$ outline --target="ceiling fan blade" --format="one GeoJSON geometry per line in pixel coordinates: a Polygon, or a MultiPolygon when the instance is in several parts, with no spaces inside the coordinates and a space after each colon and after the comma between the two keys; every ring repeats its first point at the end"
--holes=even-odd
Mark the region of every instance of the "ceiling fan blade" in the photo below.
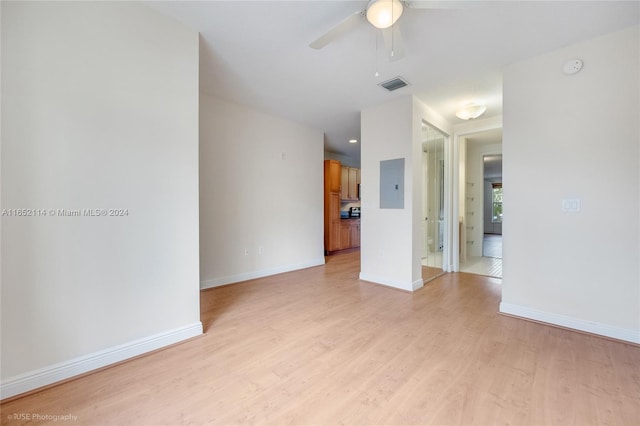
{"type": "Polygon", "coordinates": [[[392,62],[403,58],[405,55],[405,49],[400,27],[398,22],[395,24],[388,28],[381,30],[385,47],[387,54],[388,59],[392,62]]]}
{"type": "Polygon", "coordinates": [[[309,44],[310,47],[316,49],[320,49],[355,27],[364,19],[364,11],[357,11],[336,25],[323,35],[309,44]]]}
{"type": "Polygon", "coordinates": [[[412,9],[460,9],[464,8],[463,2],[442,0],[438,1],[432,0],[403,0],[402,2],[405,7],[412,9]]]}

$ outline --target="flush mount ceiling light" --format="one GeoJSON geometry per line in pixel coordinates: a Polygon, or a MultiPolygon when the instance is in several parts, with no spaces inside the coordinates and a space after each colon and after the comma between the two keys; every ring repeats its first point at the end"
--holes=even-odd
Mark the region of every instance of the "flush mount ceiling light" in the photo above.
{"type": "Polygon", "coordinates": [[[358,140],[356,139],[350,139],[349,142],[350,144],[354,144],[358,142],[358,140]]]}
{"type": "Polygon", "coordinates": [[[371,0],[368,5],[366,11],[366,18],[375,28],[384,29],[390,27],[399,19],[403,12],[403,6],[399,0],[371,0]]]}
{"type": "Polygon", "coordinates": [[[481,105],[476,103],[470,103],[465,105],[462,109],[456,112],[456,116],[461,119],[465,120],[474,119],[481,115],[485,112],[487,108],[485,105],[481,105]]]}

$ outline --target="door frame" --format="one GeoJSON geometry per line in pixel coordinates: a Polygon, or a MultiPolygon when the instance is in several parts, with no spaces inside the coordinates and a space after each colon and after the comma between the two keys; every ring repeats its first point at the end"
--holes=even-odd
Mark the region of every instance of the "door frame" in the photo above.
{"type": "Polygon", "coordinates": [[[446,269],[451,272],[458,272],[460,269],[460,234],[458,225],[460,216],[460,204],[459,200],[460,194],[460,171],[461,167],[460,148],[460,143],[461,139],[478,133],[502,128],[502,115],[481,120],[473,120],[454,126],[452,139],[453,143],[449,144],[451,151],[448,176],[451,183],[449,190],[451,197],[445,201],[451,212],[449,223],[447,227],[448,240],[447,255],[449,262],[446,269]]]}

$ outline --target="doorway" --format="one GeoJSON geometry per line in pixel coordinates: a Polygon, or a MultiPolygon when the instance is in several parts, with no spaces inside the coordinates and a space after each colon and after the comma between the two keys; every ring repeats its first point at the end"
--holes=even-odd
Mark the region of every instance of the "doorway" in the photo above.
{"type": "Polygon", "coordinates": [[[502,220],[503,216],[502,205],[502,131],[496,130],[466,136],[461,142],[460,147],[462,152],[460,168],[460,256],[459,271],[500,278],[502,278],[502,220]]]}
{"type": "Polygon", "coordinates": [[[444,246],[445,219],[444,196],[445,189],[444,185],[445,173],[445,135],[433,126],[423,121],[422,126],[422,159],[423,185],[422,210],[423,214],[422,239],[422,277],[425,282],[435,278],[444,273],[444,260],[443,256],[444,246]]]}
{"type": "Polygon", "coordinates": [[[483,243],[482,256],[497,259],[502,259],[502,220],[503,216],[502,193],[502,155],[490,154],[492,155],[484,155],[483,160],[484,171],[483,175],[484,179],[484,201],[483,199],[484,210],[483,243]]]}

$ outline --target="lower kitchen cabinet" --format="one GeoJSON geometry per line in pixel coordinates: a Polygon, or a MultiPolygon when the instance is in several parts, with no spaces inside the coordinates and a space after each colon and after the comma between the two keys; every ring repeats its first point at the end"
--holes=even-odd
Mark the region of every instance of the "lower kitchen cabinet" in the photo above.
{"type": "Polygon", "coordinates": [[[360,247],[360,219],[352,219],[351,222],[351,228],[350,226],[351,234],[351,247],[360,247]]]}
{"type": "Polygon", "coordinates": [[[342,219],[340,226],[340,249],[347,249],[356,248],[360,246],[360,219],[342,219]]]}
{"type": "Polygon", "coordinates": [[[342,221],[340,218],[340,196],[339,192],[331,192],[325,206],[325,219],[327,230],[326,229],[327,234],[325,237],[325,251],[330,252],[342,249],[341,234],[341,229],[342,221]]]}
{"type": "Polygon", "coordinates": [[[346,249],[351,248],[351,228],[349,220],[342,220],[340,227],[340,249],[346,249]]]}

